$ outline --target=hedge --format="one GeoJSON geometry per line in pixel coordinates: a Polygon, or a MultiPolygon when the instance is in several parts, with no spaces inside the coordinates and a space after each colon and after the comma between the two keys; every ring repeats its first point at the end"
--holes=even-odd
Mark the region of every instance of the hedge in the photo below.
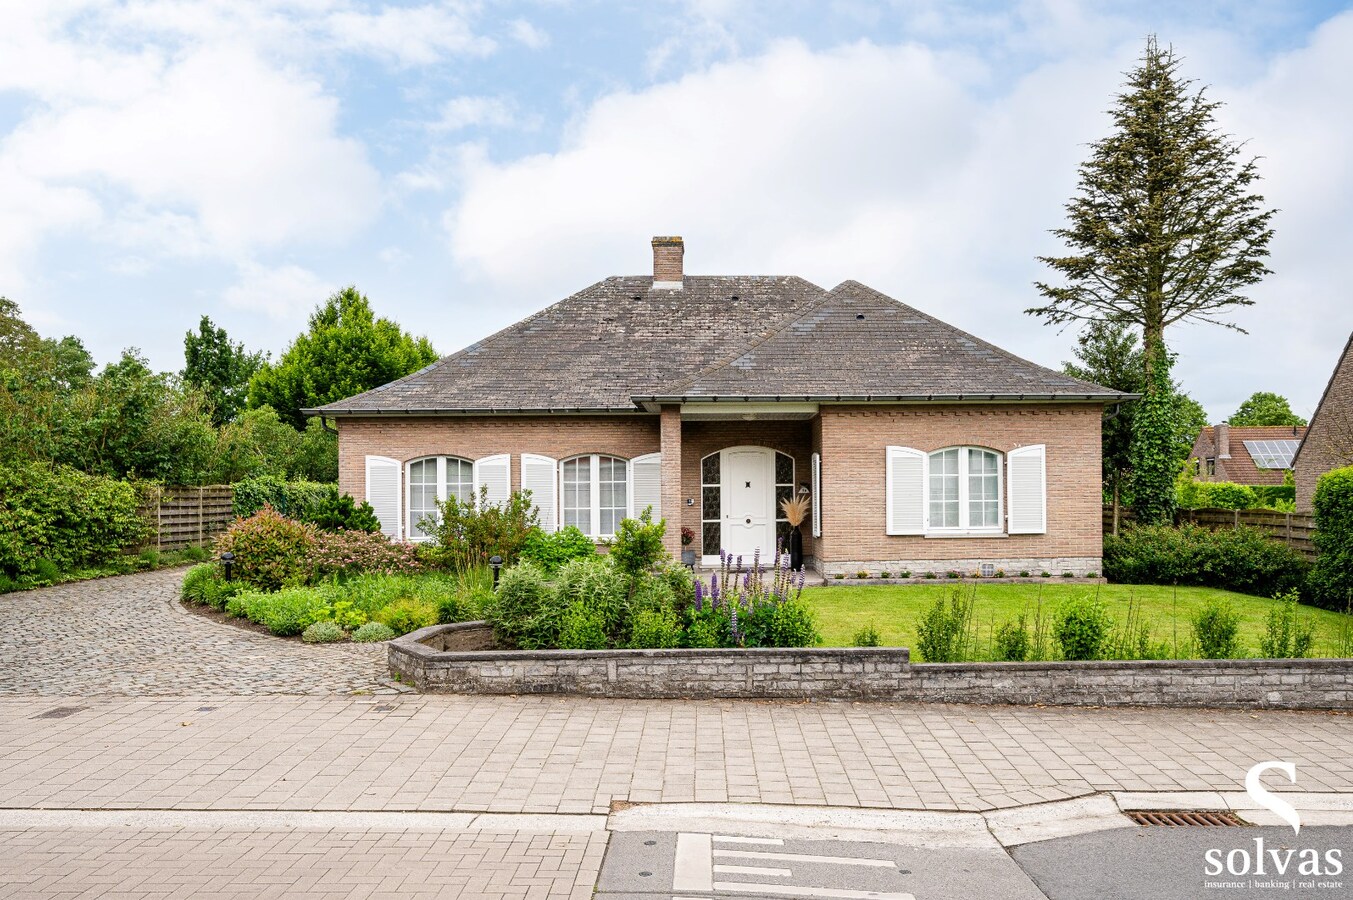
{"type": "Polygon", "coordinates": [[[1211,529],[1187,524],[1179,526],[1131,526],[1118,536],[1106,536],[1104,543],[1104,574],[1112,582],[1132,584],[1175,584],[1223,588],[1260,596],[1268,596],[1302,587],[1310,565],[1293,549],[1268,537],[1263,531],[1247,527],[1211,529]]]}
{"type": "Polygon", "coordinates": [[[1313,497],[1313,511],[1316,528],[1314,539],[1318,558],[1309,578],[1307,594],[1312,603],[1330,609],[1343,611],[1353,606],[1353,467],[1345,467],[1327,473],[1319,478],[1313,497]]]}
{"type": "Polygon", "coordinates": [[[233,512],[239,518],[250,517],[267,505],[286,517],[300,520],[305,518],[309,512],[338,491],[334,484],[297,480],[291,482],[270,474],[240,481],[234,484],[233,512]]]}
{"type": "Polygon", "coordinates": [[[138,491],[132,484],[113,478],[86,474],[70,467],[35,463],[0,467],[0,572],[12,578],[50,580],[59,572],[108,563],[143,540],[150,528],[138,513],[138,491]]]}

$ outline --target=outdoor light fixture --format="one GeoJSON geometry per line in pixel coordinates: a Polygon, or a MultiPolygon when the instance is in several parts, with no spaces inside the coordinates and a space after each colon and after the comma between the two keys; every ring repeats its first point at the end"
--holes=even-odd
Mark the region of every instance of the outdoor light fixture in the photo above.
{"type": "Polygon", "coordinates": [[[807,495],[811,493],[810,487],[807,482],[799,482],[798,493],[802,495],[807,495]]]}
{"type": "Polygon", "coordinates": [[[493,573],[493,586],[496,591],[498,585],[500,572],[503,562],[502,556],[495,555],[490,558],[489,563],[493,573]]]}
{"type": "Polygon", "coordinates": [[[232,580],[232,570],[235,557],[233,552],[227,551],[221,554],[220,559],[224,567],[226,581],[232,580]]]}

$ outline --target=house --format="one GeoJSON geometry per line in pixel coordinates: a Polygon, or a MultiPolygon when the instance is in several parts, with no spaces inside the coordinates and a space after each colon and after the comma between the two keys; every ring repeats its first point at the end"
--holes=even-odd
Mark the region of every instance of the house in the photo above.
{"type": "Polygon", "coordinates": [[[1252,486],[1283,485],[1286,471],[1293,467],[1293,459],[1306,428],[1302,426],[1231,426],[1226,423],[1202,427],[1190,453],[1190,458],[1198,461],[1197,478],[1202,481],[1225,482],[1252,486]]]}
{"type": "Polygon", "coordinates": [[[1319,477],[1332,469],[1353,465],[1353,335],[1350,335],[1297,451],[1293,464],[1296,493],[1296,510],[1310,513],[1315,488],[1319,477]]]}
{"type": "Polygon", "coordinates": [[[599,542],[647,506],[667,521],[668,550],[679,553],[681,527],[691,528],[702,563],[717,564],[719,552],[767,557],[787,530],[778,502],[798,492],[812,494],[811,527],[804,527],[805,563],[825,574],[877,571],[1096,572],[1101,568],[1101,421],[1104,408],[1128,396],[1033,364],[851,280],[829,290],[792,276],[694,276],[684,273],[682,238],[653,238],[653,274],[605,279],[403,379],[309,412],[335,420],[339,436],[340,487],[372,503],[387,535],[422,540],[418,523],[445,496],[467,497],[484,485],[492,502],[529,488],[545,528],[576,525],[599,542]]]}

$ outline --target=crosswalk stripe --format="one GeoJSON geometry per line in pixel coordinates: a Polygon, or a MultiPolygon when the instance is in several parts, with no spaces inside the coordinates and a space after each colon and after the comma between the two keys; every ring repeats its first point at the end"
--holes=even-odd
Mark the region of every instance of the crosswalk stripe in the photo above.
{"type": "Polygon", "coordinates": [[[896,868],[897,864],[892,860],[865,858],[825,856],[818,855],[718,849],[712,851],[714,857],[725,857],[774,860],[785,862],[800,862],[896,868]]]}

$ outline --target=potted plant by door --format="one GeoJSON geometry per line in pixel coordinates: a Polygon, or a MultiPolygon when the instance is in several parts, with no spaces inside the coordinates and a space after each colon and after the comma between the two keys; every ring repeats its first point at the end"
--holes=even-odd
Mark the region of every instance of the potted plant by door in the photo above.
{"type": "Polygon", "coordinates": [[[810,509],[811,501],[810,495],[805,492],[781,501],[781,507],[790,529],[787,536],[785,550],[789,555],[791,569],[796,570],[802,569],[804,565],[803,550],[803,540],[800,528],[807,516],[810,509]]]}
{"type": "Polygon", "coordinates": [[[695,562],[695,553],[694,549],[688,549],[693,542],[695,534],[692,528],[683,526],[681,530],[681,541],[682,545],[681,560],[682,564],[690,568],[694,568],[695,562]]]}

